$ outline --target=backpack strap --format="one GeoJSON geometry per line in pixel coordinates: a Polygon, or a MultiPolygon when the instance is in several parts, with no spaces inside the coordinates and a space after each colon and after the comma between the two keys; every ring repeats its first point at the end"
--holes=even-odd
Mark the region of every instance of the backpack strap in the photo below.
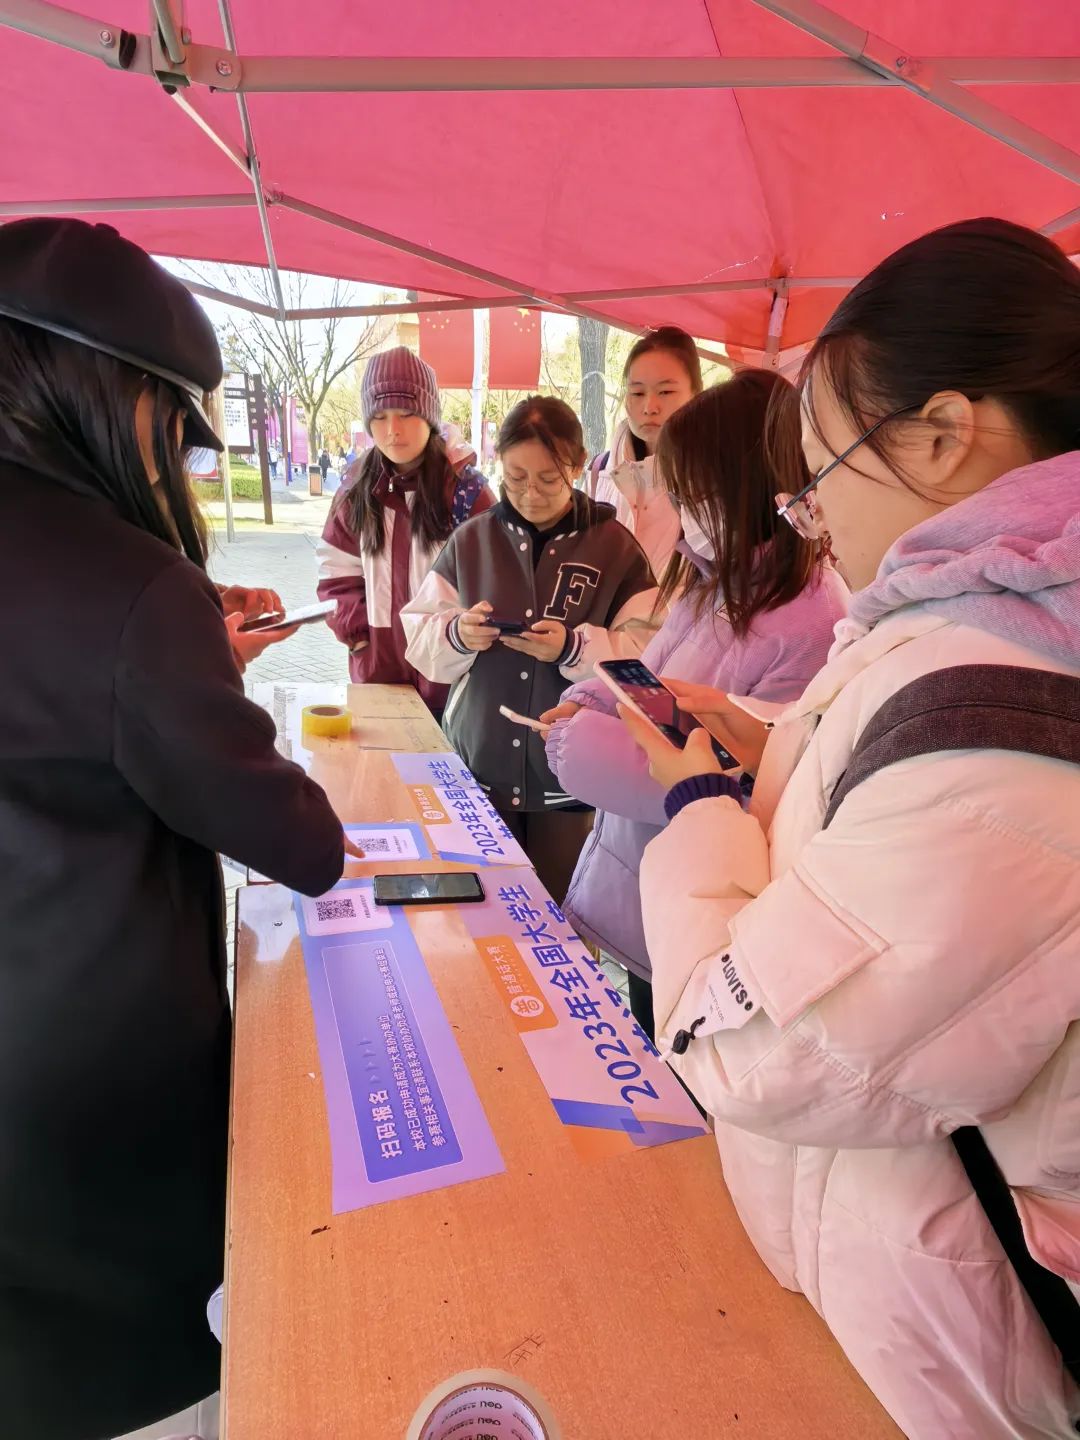
{"type": "Polygon", "coordinates": [[[950,1138],[979,1202],[1016,1274],[1054,1344],[1060,1351],[1063,1363],[1073,1380],[1080,1384],[1080,1303],[1065,1280],[1039,1263],[1028,1250],[1019,1216],[1009,1188],[979,1128],[967,1125],[954,1131],[950,1138]]]}
{"type": "Polygon", "coordinates": [[[600,475],[609,462],[610,450],[597,455],[590,463],[582,477],[581,487],[590,497],[595,499],[597,486],[600,475]]]}
{"type": "MultiPolygon", "coordinates": [[[[902,688],[878,710],[862,733],[847,768],[834,788],[822,827],[828,828],[844,798],[859,784],[882,768],[916,756],[945,751],[992,749],[1040,755],[1080,765],[1080,678],[1026,667],[972,665],[947,668],[927,675],[902,688]]],[[[978,1126],[957,1128],[950,1138],[980,1204],[1016,1274],[1073,1379],[1080,1385],[1080,1304],[1064,1279],[1041,1265],[1029,1252],[1010,1190],[978,1126]]]]}
{"type": "Polygon", "coordinates": [[[827,828],[847,793],[878,770],[914,756],[952,750],[997,749],[1045,756],[1080,765],[1080,678],[1026,667],[975,665],[952,667],[932,672],[902,688],[876,712],[862,733],[847,768],[834,788],[822,827],[827,828]]]}

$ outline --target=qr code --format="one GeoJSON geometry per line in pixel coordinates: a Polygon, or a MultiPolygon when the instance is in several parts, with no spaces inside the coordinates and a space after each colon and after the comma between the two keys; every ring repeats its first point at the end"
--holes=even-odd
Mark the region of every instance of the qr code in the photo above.
{"type": "Polygon", "coordinates": [[[321,923],[340,920],[351,920],[357,918],[352,897],[331,897],[315,900],[316,918],[321,923]]]}
{"type": "Polygon", "coordinates": [[[363,848],[366,854],[387,854],[392,853],[390,839],[386,836],[375,836],[367,835],[363,841],[363,848]]]}

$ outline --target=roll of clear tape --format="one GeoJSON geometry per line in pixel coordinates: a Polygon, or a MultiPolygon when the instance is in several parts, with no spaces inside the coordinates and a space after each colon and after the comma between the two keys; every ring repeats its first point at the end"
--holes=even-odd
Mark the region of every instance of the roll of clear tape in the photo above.
{"type": "Polygon", "coordinates": [[[475,1370],[452,1377],[433,1390],[419,1407],[407,1431],[406,1440],[502,1440],[562,1440],[561,1432],[547,1402],[529,1385],[517,1377],[493,1370],[475,1370]]]}
{"type": "Polygon", "coordinates": [[[316,705],[303,708],[302,714],[302,733],[326,737],[337,737],[350,735],[352,725],[352,715],[345,707],[331,705],[316,705]]]}

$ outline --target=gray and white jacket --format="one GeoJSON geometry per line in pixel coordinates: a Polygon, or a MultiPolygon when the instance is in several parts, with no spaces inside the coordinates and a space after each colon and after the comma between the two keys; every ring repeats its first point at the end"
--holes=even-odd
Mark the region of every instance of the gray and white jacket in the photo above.
{"type": "Polygon", "coordinates": [[[648,622],[656,597],[655,582],[641,546],[615,518],[614,508],[575,491],[571,511],[550,532],[540,532],[505,500],[454,531],[414,598],[401,610],[409,663],[430,680],[452,686],[442,723],[449,739],[503,813],[533,812],[577,804],[551,774],[541,737],[500,717],[500,704],[535,717],[557,704],[568,683],[591,676],[594,661],[622,650],[612,639],[648,622]],[[567,648],[557,662],[539,662],[498,643],[480,654],[463,648],[456,634],[457,617],[483,600],[490,604],[496,617],[530,624],[541,618],[558,620],[568,628],[567,648]]]}

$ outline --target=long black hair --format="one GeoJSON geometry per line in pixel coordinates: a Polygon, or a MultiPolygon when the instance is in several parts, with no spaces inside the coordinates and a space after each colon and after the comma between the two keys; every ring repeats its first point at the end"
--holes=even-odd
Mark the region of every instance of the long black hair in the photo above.
{"type": "Polygon", "coordinates": [[[842,301],[807,354],[800,377],[803,402],[821,441],[813,395],[819,376],[833,393],[855,434],[902,410],[864,442],[904,481],[896,435],[937,392],[957,391],[972,401],[994,398],[1010,412],[1040,460],[1080,447],[1080,272],[1051,240],[1018,224],[986,217],[949,225],[910,242],[878,265],[842,301]]]}
{"type": "Polygon", "coordinates": [[[206,523],[192,494],[184,463],[185,447],[179,435],[184,409],[178,392],[167,383],[82,344],[0,316],[0,457],[46,476],[73,492],[109,501],[125,520],[177,549],[201,568],[205,568],[207,549],[206,523]],[[153,454],[159,480],[152,486],[143,458],[136,426],[136,407],[144,392],[151,398],[153,454]]]}
{"type": "Polygon", "coordinates": [[[707,579],[690,560],[676,552],[661,580],[657,609],[661,610],[680,592],[699,613],[722,606],[735,635],[746,636],[756,615],[792,602],[819,573],[823,558],[814,545],[800,537],[776,512],[776,492],[798,493],[810,480],[801,451],[798,395],[790,383],[773,371],[746,369],[727,382],[705,390],[672,415],[663,426],[657,448],[657,464],[674,502],[686,508],[709,538],[716,558],[707,579]]]}
{"type": "MultiPolygon", "coordinates": [[[[437,429],[432,428],[418,468],[412,472],[418,480],[410,517],[411,531],[429,551],[444,542],[452,532],[452,498],[454,475],[444,440],[437,429]]],[[[343,487],[333,503],[341,509],[346,526],[358,539],[363,552],[370,555],[381,554],[386,542],[384,507],[374,489],[384,472],[390,473],[390,464],[374,444],[346,473],[347,487],[343,487]]]]}

